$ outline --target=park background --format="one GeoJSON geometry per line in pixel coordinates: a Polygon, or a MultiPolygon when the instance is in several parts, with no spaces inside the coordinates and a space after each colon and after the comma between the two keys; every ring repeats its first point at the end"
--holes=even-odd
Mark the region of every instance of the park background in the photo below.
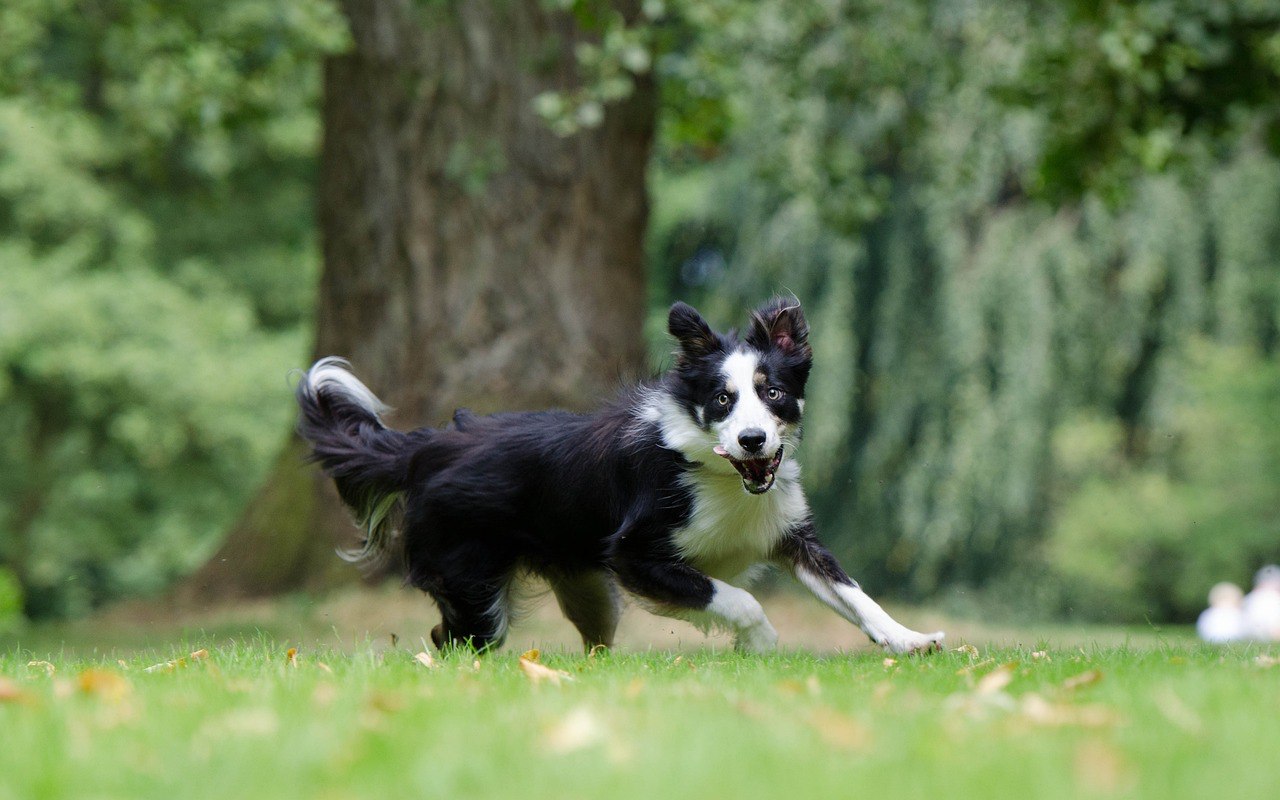
{"type": "Polygon", "coordinates": [[[745,310],[773,292],[795,292],[809,315],[815,359],[801,461],[821,535],[873,595],[984,620],[1160,624],[1191,622],[1217,580],[1249,584],[1254,571],[1280,554],[1280,2],[1253,1],[1061,2],[690,1],[290,2],[283,0],[11,0],[0,7],[0,632],[17,636],[127,600],[179,608],[261,596],[315,597],[359,578],[332,553],[353,531],[294,439],[290,373],[320,355],[345,354],[406,426],[443,423],[454,409],[588,408],[619,384],[669,363],[664,310],[676,298],[696,304],[718,328],[745,323],[745,310]]]}

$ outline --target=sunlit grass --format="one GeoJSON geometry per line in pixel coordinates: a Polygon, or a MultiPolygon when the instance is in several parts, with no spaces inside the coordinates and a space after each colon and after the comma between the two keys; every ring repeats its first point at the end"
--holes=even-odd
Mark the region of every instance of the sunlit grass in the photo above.
{"type": "Polygon", "coordinates": [[[934,657],[887,660],[882,654],[744,656],[731,652],[543,654],[539,662],[571,676],[558,684],[533,680],[515,654],[437,656],[431,668],[414,659],[419,648],[300,651],[291,661],[286,645],[261,637],[250,641],[186,642],[171,651],[75,659],[13,651],[0,654],[0,798],[78,797],[549,797],[840,797],[889,792],[903,795],[1069,797],[1085,794],[1150,797],[1264,796],[1280,784],[1274,749],[1280,740],[1280,669],[1271,650],[1187,648],[951,651],[934,657]]]}

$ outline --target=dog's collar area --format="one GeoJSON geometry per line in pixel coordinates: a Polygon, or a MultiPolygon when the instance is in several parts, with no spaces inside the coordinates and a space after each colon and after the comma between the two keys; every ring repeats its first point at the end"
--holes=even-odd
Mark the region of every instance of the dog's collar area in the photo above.
{"type": "Polygon", "coordinates": [[[733,458],[722,446],[718,445],[713,448],[713,452],[729,461],[741,476],[744,488],[748,492],[752,494],[762,494],[768,491],[774,485],[777,470],[783,459],[784,447],[780,446],[774,455],[770,458],[745,459],[741,460],[733,458]]]}

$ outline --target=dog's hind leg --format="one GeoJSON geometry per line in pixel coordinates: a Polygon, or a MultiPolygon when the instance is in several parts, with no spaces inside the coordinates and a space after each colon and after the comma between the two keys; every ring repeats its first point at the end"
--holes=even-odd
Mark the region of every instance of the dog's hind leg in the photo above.
{"type": "Polygon", "coordinates": [[[465,646],[480,651],[500,647],[507,633],[510,614],[509,580],[497,582],[486,582],[465,586],[439,586],[430,591],[441,611],[443,621],[431,630],[431,640],[440,651],[450,647],[465,646]]]}
{"type": "Polygon", "coordinates": [[[621,598],[616,584],[611,574],[604,570],[585,570],[576,572],[553,574],[546,576],[562,611],[578,630],[588,651],[597,645],[612,646],[621,610],[621,598]]]}
{"type": "Polygon", "coordinates": [[[452,646],[468,646],[479,651],[500,646],[506,635],[511,613],[511,591],[516,570],[514,559],[481,545],[470,543],[463,546],[436,547],[431,549],[410,547],[408,551],[408,582],[432,596],[441,611],[442,621],[431,632],[432,641],[440,650],[452,646]]]}

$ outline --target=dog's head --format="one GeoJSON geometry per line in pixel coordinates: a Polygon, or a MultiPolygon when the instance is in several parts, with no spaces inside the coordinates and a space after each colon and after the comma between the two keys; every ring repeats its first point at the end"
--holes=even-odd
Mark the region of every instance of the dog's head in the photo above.
{"type": "Polygon", "coordinates": [[[808,327],[797,299],[783,296],[767,302],[753,312],[746,337],[740,339],[735,332],[716,334],[694,308],[679,301],[669,311],[669,330],[679,344],[669,386],[684,419],[667,421],[667,435],[686,456],[717,470],[737,470],[747,492],[760,495],[772,488],[779,465],[798,442],[805,387],[813,357],[808,341],[808,327]]]}

